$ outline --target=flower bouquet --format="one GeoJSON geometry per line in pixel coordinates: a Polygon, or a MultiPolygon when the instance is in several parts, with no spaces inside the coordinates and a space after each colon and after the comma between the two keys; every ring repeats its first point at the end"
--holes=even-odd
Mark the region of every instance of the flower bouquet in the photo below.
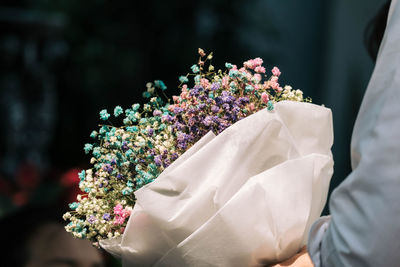
{"type": "MultiPolygon", "coordinates": [[[[211,61],[213,56],[199,49],[199,62],[191,67],[192,73],[179,77],[181,93],[170,102],[165,94],[166,86],[159,80],[149,83],[143,96],[150,100],[142,106],[136,104],[125,110],[118,106],[114,110],[115,118],[124,114],[123,126],[117,127],[110,123],[101,125],[99,131],[92,132],[91,137],[98,141],[93,144],[85,144],[84,151],[93,155],[91,159],[93,168],[80,172],[82,194],[70,205],[71,211],[63,216],[69,223],[65,229],[80,238],[86,238],[122,259],[125,266],[249,266],[272,263],[292,256],[304,245],[310,225],[320,214],[325,203],[333,166],[331,151],[332,141],[332,123],[330,109],[309,103],[310,99],[304,99],[301,91],[277,83],[281,72],[274,66],[272,76],[268,77],[261,58],[246,61],[241,68],[227,62],[225,71],[215,71],[211,61]],[[193,78],[193,85],[189,85],[189,78],[193,78]]],[[[111,115],[104,109],[100,114],[101,120],[108,121],[111,115]]]]}

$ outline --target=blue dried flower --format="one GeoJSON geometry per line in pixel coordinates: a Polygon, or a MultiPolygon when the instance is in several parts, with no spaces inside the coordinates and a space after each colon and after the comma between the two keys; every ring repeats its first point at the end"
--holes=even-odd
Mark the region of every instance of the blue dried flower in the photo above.
{"type": "Polygon", "coordinates": [[[180,76],[179,79],[180,82],[183,83],[187,83],[189,81],[187,77],[185,76],[180,76]]]}
{"type": "Polygon", "coordinates": [[[100,114],[100,118],[103,120],[107,120],[110,116],[110,114],[106,111],[108,110],[104,109],[102,110],[101,110],[99,114],[100,114]]]}
{"type": "Polygon", "coordinates": [[[78,176],[82,182],[85,178],[85,174],[86,176],[85,170],[82,170],[82,171],[78,173],[78,176]]]}
{"type": "Polygon", "coordinates": [[[130,126],[132,127],[127,127],[126,130],[130,132],[138,132],[138,127],[136,126],[130,126]]]}
{"type": "Polygon", "coordinates": [[[195,64],[191,66],[191,69],[193,73],[198,73],[200,71],[199,67],[195,64]]]}
{"type": "Polygon", "coordinates": [[[248,93],[253,91],[254,89],[254,87],[250,85],[247,85],[245,88],[245,92],[248,93]]]}
{"type": "Polygon", "coordinates": [[[147,91],[143,92],[142,96],[145,98],[150,98],[151,96],[152,95],[148,92],[147,91]]]}
{"type": "Polygon", "coordinates": [[[229,69],[233,68],[233,65],[232,64],[227,62],[226,64],[225,62],[225,66],[228,70],[229,69]]]}
{"type": "Polygon", "coordinates": [[[100,128],[99,132],[100,134],[104,134],[108,132],[109,130],[110,129],[106,126],[104,125],[100,128]]]}
{"type": "Polygon", "coordinates": [[[116,106],[114,109],[114,116],[117,117],[123,113],[123,110],[121,106],[116,106]]]}
{"type": "Polygon", "coordinates": [[[272,111],[274,108],[272,101],[268,101],[267,105],[267,109],[270,111],[272,111]]]}
{"type": "Polygon", "coordinates": [[[127,183],[128,188],[129,187],[133,187],[134,185],[134,183],[132,181],[128,180],[127,183]]]}
{"type": "Polygon", "coordinates": [[[196,75],[194,78],[194,80],[196,84],[200,84],[200,80],[201,76],[200,75],[196,75]]]}
{"type": "Polygon", "coordinates": [[[140,104],[136,103],[137,104],[132,105],[132,109],[133,111],[137,111],[140,107],[140,104]]]}
{"type": "Polygon", "coordinates": [[[235,78],[239,76],[239,72],[236,70],[231,70],[229,71],[229,75],[231,78],[235,78]]]}
{"type": "Polygon", "coordinates": [[[127,158],[128,156],[128,158],[132,155],[133,151],[130,149],[128,150],[127,150],[125,154],[127,158]]]}
{"type": "Polygon", "coordinates": [[[80,203],[74,202],[72,203],[70,203],[69,206],[70,209],[75,210],[78,208],[79,204],[80,203]]]}
{"type": "Polygon", "coordinates": [[[233,91],[231,92],[235,92],[235,91],[237,87],[236,88],[236,83],[232,81],[230,84],[231,91],[232,89],[233,91]]]}
{"type": "Polygon", "coordinates": [[[95,147],[94,149],[93,147],[93,151],[92,153],[95,158],[99,158],[101,156],[101,152],[100,147],[95,147]]]}
{"type": "Polygon", "coordinates": [[[97,131],[92,131],[90,135],[91,138],[95,139],[96,138],[98,134],[97,131]]]}
{"type": "Polygon", "coordinates": [[[133,192],[132,188],[128,187],[124,187],[126,188],[122,189],[121,193],[124,195],[127,195],[132,193],[133,192]]]}
{"type": "Polygon", "coordinates": [[[93,149],[93,145],[88,143],[84,145],[84,149],[86,155],[87,154],[93,149]]]}
{"type": "Polygon", "coordinates": [[[164,83],[163,81],[159,80],[155,80],[154,83],[156,87],[161,89],[162,90],[166,90],[167,88],[167,87],[164,83]]]}

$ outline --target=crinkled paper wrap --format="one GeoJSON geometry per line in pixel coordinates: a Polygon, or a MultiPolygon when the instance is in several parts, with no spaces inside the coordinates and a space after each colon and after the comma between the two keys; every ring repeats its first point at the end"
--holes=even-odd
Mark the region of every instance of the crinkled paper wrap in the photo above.
{"type": "Polygon", "coordinates": [[[137,201],[123,236],[119,238],[101,241],[101,245],[112,254],[122,258],[124,266],[254,266],[271,263],[286,259],[294,254],[305,244],[310,226],[319,216],[325,204],[330,180],[333,172],[333,162],[331,152],[333,137],[331,110],[314,104],[284,101],[276,104],[273,111],[262,110],[236,123],[217,136],[211,133],[205,136],[170,166],[154,181],[135,192],[137,201]]]}

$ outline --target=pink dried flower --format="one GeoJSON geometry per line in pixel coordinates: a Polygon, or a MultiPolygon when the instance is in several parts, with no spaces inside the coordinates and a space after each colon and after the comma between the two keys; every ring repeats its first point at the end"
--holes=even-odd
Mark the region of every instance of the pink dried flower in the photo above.
{"type": "Polygon", "coordinates": [[[122,211],[123,210],[123,206],[121,204],[117,204],[114,208],[114,214],[119,215],[122,211]]]}
{"type": "Polygon", "coordinates": [[[280,71],[278,67],[277,69],[276,65],[272,70],[272,74],[276,76],[280,76],[281,72],[280,71]]]}
{"type": "Polygon", "coordinates": [[[180,101],[180,100],[178,96],[174,96],[172,97],[174,102],[177,103],[181,102],[180,101]]]}
{"type": "Polygon", "coordinates": [[[243,66],[250,69],[254,69],[255,66],[254,65],[253,60],[247,60],[249,61],[245,61],[243,65],[245,65],[243,66]]]}
{"type": "Polygon", "coordinates": [[[268,103],[269,99],[268,93],[267,95],[264,91],[261,95],[261,97],[264,103],[268,103]]]}
{"type": "Polygon", "coordinates": [[[247,80],[251,80],[253,76],[252,77],[251,73],[246,72],[245,71],[247,80]]]}
{"type": "Polygon", "coordinates": [[[209,85],[209,80],[208,79],[202,78],[200,81],[200,83],[203,88],[207,88],[209,85]]]}
{"type": "Polygon", "coordinates": [[[265,73],[266,72],[265,68],[261,66],[257,66],[255,69],[256,72],[259,73],[265,73]]]}
{"type": "Polygon", "coordinates": [[[228,76],[224,76],[222,79],[222,86],[225,88],[227,88],[229,84],[229,77],[228,76]]]}
{"type": "Polygon", "coordinates": [[[257,74],[254,74],[253,78],[256,82],[260,82],[262,78],[260,74],[256,73],[257,74]]]}
{"type": "Polygon", "coordinates": [[[253,64],[256,66],[261,66],[263,64],[263,60],[261,58],[257,57],[258,58],[253,59],[253,64]]]}
{"type": "Polygon", "coordinates": [[[181,98],[183,99],[187,99],[188,97],[188,92],[187,91],[183,91],[183,89],[180,95],[181,98]]]}
{"type": "Polygon", "coordinates": [[[130,216],[131,212],[131,210],[129,209],[123,209],[121,215],[121,217],[126,218],[128,218],[130,216]]]}
{"type": "Polygon", "coordinates": [[[254,103],[253,102],[249,104],[249,109],[252,111],[254,111],[255,107],[254,103]]]}
{"type": "Polygon", "coordinates": [[[120,216],[115,216],[114,223],[114,225],[122,225],[124,223],[125,219],[124,217],[120,216]]]}
{"type": "Polygon", "coordinates": [[[168,107],[168,111],[173,112],[175,107],[175,105],[169,105],[168,107]]]}
{"type": "Polygon", "coordinates": [[[277,90],[278,90],[279,86],[280,87],[279,83],[271,81],[270,85],[272,89],[277,90]]]}

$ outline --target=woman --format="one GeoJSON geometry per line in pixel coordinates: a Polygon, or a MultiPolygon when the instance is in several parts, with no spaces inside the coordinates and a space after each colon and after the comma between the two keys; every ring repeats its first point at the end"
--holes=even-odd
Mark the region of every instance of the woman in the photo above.
{"type": "Polygon", "coordinates": [[[397,238],[400,233],[400,92],[400,4],[398,0],[393,0],[390,5],[385,33],[379,51],[374,71],[362,103],[353,132],[352,143],[352,163],[353,171],[339,187],[333,191],[330,201],[331,216],[321,218],[315,222],[310,232],[308,244],[308,254],[304,251],[278,266],[329,266],[400,266],[400,243],[397,238]]]}

